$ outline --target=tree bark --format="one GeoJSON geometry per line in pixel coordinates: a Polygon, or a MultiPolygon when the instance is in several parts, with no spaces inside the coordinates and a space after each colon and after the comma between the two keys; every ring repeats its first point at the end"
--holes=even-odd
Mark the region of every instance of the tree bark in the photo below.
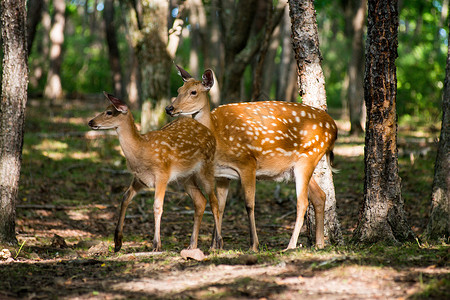
{"type": "Polygon", "coordinates": [[[221,91],[221,102],[224,103],[241,101],[241,83],[242,77],[247,66],[255,55],[260,51],[267,25],[271,33],[281,18],[281,12],[278,8],[274,14],[274,21],[269,24],[265,21],[264,28],[255,34],[251,34],[252,25],[254,20],[257,1],[253,0],[245,1],[232,1],[231,7],[227,7],[227,1],[219,0],[219,18],[224,42],[225,62],[225,67],[223,73],[223,85],[221,91]]]}
{"type": "Polygon", "coordinates": [[[200,73],[200,52],[203,53],[203,57],[207,57],[207,43],[205,39],[207,28],[206,13],[203,4],[201,0],[189,0],[185,2],[188,7],[189,13],[189,22],[191,26],[190,30],[191,44],[189,58],[189,70],[191,75],[195,78],[199,78],[200,73]]]}
{"type": "Polygon", "coordinates": [[[109,55],[109,63],[111,71],[114,93],[118,98],[122,99],[124,95],[123,88],[122,74],[122,70],[120,62],[120,53],[119,51],[116,33],[116,28],[114,20],[115,11],[114,6],[114,0],[104,0],[104,7],[103,16],[105,24],[106,36],[106,40],[108,45],[109,55]]]}
{"type": "Polygon", "coordinates": [[[367,115],[365,145],[365,165],[364,196],[363,205],[358,224],[353,236],[355,242],[371,243],[378,242],[396,243],[414,239],[414,235],[410,228],[406,219],[403,200],[401,196],[401,179],[398,173],[396,102],[397,82],[395,60],[397,56],[398,38],[398,9],[396,0],[369,1],[366,64],[364,83],[364,92],[367,110],[367,115]]]}
{"type": "Polygon", "coordinates": [[[450,186],[450,110],[450,48],[449,46],[447,57],[446,75],[444,87],[444,91],[442,108],[443,108],[442,124],[438,150],[435,165],[435,171],[432,189],[431,206],[431,211],[426,233],[427,237],[431,239],[448,238],[450,237],[450,192],[449,188],[450,186]]]}
{"type": "Polygon", "coordinates": [[[50,68],[47,77],[47,82],[44,91],[44,97],[48,99],[55,100],[61,100],[63,96],[63,92],[62,87],[60,76],[60,72],[62,60],[62,47],[64,40],[65,16],[65,0],[53,0],[54,11],[53,24],[52,28],[50,32],[51,47],[50,52],[50,68]]]}
{"type": "MultiPolygon", "coordinates": [[[[298,69],[299,93],[303,99],[303,103],[325,110],[327,106],[326,102],[325,81],[321,65],[322,57],[319,48],[318,30],[313,0],[301,1],[290,0],[289,3],[292,28],[292,42],[298,69]]],[[[325,234],[331,243],[336,244],[342,243],[343,239],[341,230],[336,211],[336,201],[334,187],[331,170],[324,156],[317,166],[313,175],[319,185],[323,190],[327,197],[325,207],[325,234]]],[[[315,240],[314,217],[313,208],[311,204],[309,207],[307,220],[308,236],[310,241],[315,240]]]]}
{"type": "Polygon", "coordinates": [[[219,0],[220,10],[219,15],[224,42],[225,50],[225,65],[223,82],[223,86],[221,92],[221,103],[238,102],[241,97],[240,89],[241,85],[241,80],[246,67],[256,52],[256,46],[251,49],[247,49],[252,53],[245,53],[244,50],[249,43],[261,43],[250,39],[251,29],[254,17],[254,9],[258,1],[254,0],[244,1],[238,4],[234,3],[232,10],[232,14],[228,13],[224,8],[224,0],[219,0]],[[241,53],[241,57],[237,57],[241,53]]]}
{"type": "Polygon", "coordinates": [[[214,70],[214,84],[209,93],[210,95],[210,99],[214,106],[219,106],[221,101],[221,89],[223,81],[224,57],[224,43],[223,39],[221,35],[218,14],[219,16],[219,6],[218,2],[221,0],[212,0],[211,2],[209,15],[210,15],[208,28],[208,40],[209,42],[208,47],[209,49],[206,54],[205,59],[205,68],[210,68],[214,70]]]}
{"type": "Polygon", "coordinates": [[[159,0],[133,1],[129,0],[128,3],[131,7],[128,16],[128,21],[133,47],[139,62],[140,70],[142,98],[141,131],[144,133],[158,127],[166,121],[167,117],[164,108],[169,104],[170,82],[170,70],[172,66],[172,60],[178,46],[178,41],[177,37],[181,34],[181,26],[182,22],[180,18],[175,19],[173,28],[168,32],[168,22],[169,4],[167,0],[163,1],[159,0]]]}
{"type": "Polygon", "coordinates": [[[32,45],[34,40],[37,27],[42,15],[42,9],[44,5],[43,0],[29,0],[27,4],[27,43],[28,55],[30,54],[32,49],[32,45]]]}
{"type": "Polygon", "coordinates": [[[2,0],[1,5],[1,30],[3,55],[2,74],[2,92],[0,106],[0,243],[17,244],[15,232],[15,212],[19,183],[22,153],[25,109],[27,98],[27,85],[28,79],[26,27],[26,0],[2,0]]]}
{"type": "Polygon", "coordinates": [[[292,47],[291,32],[291,20],[289,14],[289,10],[287,9],[284,14],[283,19],[281,38],[282,50],[277,79],[277,86],[276,99],[291,102],[297,99],[298,92],[297,83],[298,79],[297,74],[297,69],[292,47]]]}
{"type": "Polygon", "coordinates": [[[364,114],[363,110],[364,102],[364,88],[363,84],[364,64],[364,43],[363,38],[366,8],[366,0],[352,0],[352,19],[352,41],[351,46],[352,52],[350,60],[348,72],[349,76],[349,82],[348,99],[350,123],[351,124],[350,133],[352,135],[359,135],[363,133],[362,123],[364,119],[364,114]]]}

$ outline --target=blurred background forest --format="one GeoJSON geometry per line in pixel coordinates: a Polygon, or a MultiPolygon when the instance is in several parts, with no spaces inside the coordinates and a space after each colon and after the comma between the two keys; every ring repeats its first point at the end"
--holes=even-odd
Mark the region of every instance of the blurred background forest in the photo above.
{"type": "MultiPolygon", "coordinates": [[[[228,0],[171,0],[161,8],[159,3],[167,1],[61,0],[30,0],[28,4],[28,31],[30,48],[29,63],[30,74],[29,91],[31,97],[62,98],[79,98],[96,96],[104,90],[118,94],[131,104],[134,109],[139,109],[146,100],[159,101],[148,89],[148,82],[159,75],[155,68],[169,75],[169,97],[174,97],[181,82],[171,61],[181,64],[195,77],[199,78],[205,68],[211,68],[217,77],[216,89],[210,93],[214,105],[228,102],[270,99],[294,101],[298,98],[296,66],[292,52],[290,20],[287,6],[281,1],[251,1],[247,4],[228,0]],[[168,50],[165,59],[170,62],[146,71],[144,65],[158,59],[158,54],[151,51],[152,44],[146,47],[144,42],[138,40],[158,22],[163,26],[162,38],[172,50],[168,50]],[[60,90],[49,92],[53,74],[60,75],[60,90]],[[151,16],[158,10],[163,12],[161,22],[151,16]]],[[[412,121],[416,124],[439,124],[441,117],[441,104],[448,37],[448,0],[400,0],[400,19],[397,70],[398,87],[397,106],[400,123],[412,121]]],[[[348,118],[348,103],[354,93],[362,106],[364,69],[365,13],[361,1],[353,0],[328,1],[318,0],[315,4],[318,22],[320,42],[329,108],[334,109],[344,108],[341,116],[348,118]]]]}

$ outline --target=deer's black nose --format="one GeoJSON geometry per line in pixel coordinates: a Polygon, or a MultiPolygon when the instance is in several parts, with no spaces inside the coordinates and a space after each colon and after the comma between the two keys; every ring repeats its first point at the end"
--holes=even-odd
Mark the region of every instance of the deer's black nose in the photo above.
{"type": "Polygon", "coordinates": [[[92,127],[93,125],[93,120],[91,120],[88,122],[88,126],[92,127]]]}
{"type": "Polygon", "coordinates": [[[167,114],[171,115],[174,110],[174,107],[172,105],[168,105],[165,109],[167,114]]]}

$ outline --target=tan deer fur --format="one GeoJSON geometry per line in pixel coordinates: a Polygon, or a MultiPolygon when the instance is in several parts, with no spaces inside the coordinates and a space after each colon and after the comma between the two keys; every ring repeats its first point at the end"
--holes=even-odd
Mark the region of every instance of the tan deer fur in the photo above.
{"type": "MultiPolygon", "coordinates": [[[[206,199],[198,187],[202,187],[209,198],[211,207],[218,230],[216,234],[220,235],[220,224],[218,220],[218,202],[214,192],[214,158],[216,143],[212,133],[204,126],[191,118],[180,118],[168,124],[159,130],[150,132],[144,135],[140,134],[136,128],[132,114],[122,101],[111,95],[104,93],[111,103],[107,109],[89,122],[89,126],[94,129],[116,129],[121,147],[126,158],[128,168],[133,175],[133,180],[122,200],[119,219],[115,232],[115,252],[119,251],[122,245],[124,220],[127,207],[133,198],[141,189],[155,187],[154,209],[155,229],[153,247],[155,251],[161,250],[160,226],[165,192],[167,184],[175,181],[184,182],[186,190],[193,200],[195,208],[194,226],[189,248],[193,249],[197,247],[199,228],[206,204],[206,199]]],[[[222,239],[218,238],[214,247],[221,247],[222,239]]]]}
{"type": "Polygon", "coordinates": [[[171,116],[190,115],[210,129],[216,138],[217,144],[215,163],[215,175],[217,179],[217,194],[219,202],[219,222],[221,222],[229,185],[229,179],[240,179],[245,195],[245,202],[250,224],[251,248],[256,252],[259,244],[256,229],[254,213],[256,179],[266,179],[280,181],[294,179],[296,183],[297,203],[297,214],[294,229],[287,249],[295,248],[308,204],[308,185],[309,187],[309,196],[315,209],[316,225],[316,247],[324,248],[324,211],[326,196],[312,176],[314,169],[321,158],[325,155],[330,157],[337,135],[337,128],[335,122],[325,111],[303,104],[278,101],[249,102],[229,104],[220,106],[211,112],[207,94],[214,82],[211,70],[206,70],[201,81],[195,80],[188,72],[177,66],[184,83],[178,90],[178,97],[165,109],[171,116]]]}

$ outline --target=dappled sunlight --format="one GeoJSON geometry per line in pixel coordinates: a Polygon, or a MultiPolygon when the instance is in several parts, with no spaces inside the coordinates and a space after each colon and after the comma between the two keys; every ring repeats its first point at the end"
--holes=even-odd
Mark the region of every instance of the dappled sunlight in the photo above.
{"type": "MultiPolygon", "coordinates": [[[[30,146],[32,150],[36,150],[40,152],[44,156],[56,161],[59,161],[68,158],[79,160],[95,160],[99,158],[98,152],[92,151],[87,152],[77,151],[72,149],[68,142],[64,142],[53,139],[44,139],[38,144],[30,146]]],[[[24,154],[31,154],[28,150],[24,154]]]]}
{"type": "MultiPolygon", "coordinates": [[[[80,117],[67,117],[59,116],[55,116],[49,119],[56,124],[68,124],[86,126],[86,131],[90,128],[87,126],[88,118],[80,117]]],[[[93,116],[95,115],[93,112],[93,116]]]]}
{"type": "Polygon", "coordinates": [[[364,155],[364,145],[353,145],[337,144],[334,149],[333,151],[335,155],[337,155],[345,157],[353,157],[360,156],[364,155]]]}
{"type": "Polygon", "coordinates": [[[48,238],[52,237],[56,234],[62,237],[67,238],[76,237],[81,238],[92,237],[94,236],[90,231],[71,228],[68,228],[67,224],[61,220],[55,219],[46,220],[38,219],[27,219],[26,222],[19,219],[17,222],[17,227],[19,231],[28,234],[26,235],[32,234],[41,238],[48,238]]]}

